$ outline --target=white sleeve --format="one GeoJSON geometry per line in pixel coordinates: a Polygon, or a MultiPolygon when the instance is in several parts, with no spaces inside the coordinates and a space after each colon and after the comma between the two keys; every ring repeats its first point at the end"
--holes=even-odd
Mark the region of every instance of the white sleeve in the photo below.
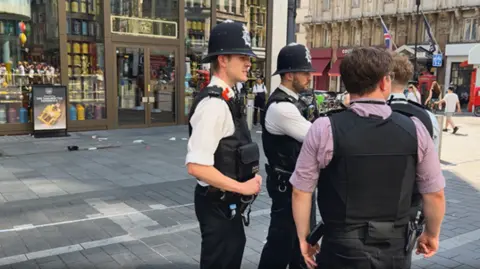
{"type": "Polygon", "coordinates": [[[300,112],[297,107],[293,104],[289,102],[280,102],[271,104],[268,109],[265,118],[265,126],[267,131],[275,135],[287,135],[295,139],[302,143],[308,131],[312,124],[302,116],[300,112]]]}
{"type": "Polygon", "coordinates": [[[200,102],[197,106],[194,113],[190,119],[190,123],[192,127],[192,132],[188,142],[187,150],[186,163],[194,163],[211,166],[214,164],[214,154],[221,139],[228,136],[233,135],[235,129],[231,113],[226,102],[219,98],[211,98],[207,97],[200,102]]]}
{"type": "Polygon", "coordinates": [[[440,143],[440,127],[438,121],[433,113],[429,112],[428,113],[429,115],[432,123],[433,131],[433,141],[437,152],[439,151],[440,143]]]}

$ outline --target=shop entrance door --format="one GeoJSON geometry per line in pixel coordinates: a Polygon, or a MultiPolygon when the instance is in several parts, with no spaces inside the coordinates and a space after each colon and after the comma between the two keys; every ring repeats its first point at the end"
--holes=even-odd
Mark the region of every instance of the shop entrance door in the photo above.
{"type": "Polygon", "coordinates": [[[116,94],[117,120],[119,126],[128,128],[170,125],[176,124],[177,120],[177,94],[177,69],[178,50],[174,47],[115,45],[116,63],[116,80],[117,96],[116,94]]]}

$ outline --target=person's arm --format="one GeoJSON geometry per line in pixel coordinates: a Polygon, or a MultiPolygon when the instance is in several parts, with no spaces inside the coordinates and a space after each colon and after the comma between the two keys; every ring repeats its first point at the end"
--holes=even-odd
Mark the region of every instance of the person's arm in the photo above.
{"type": "Polygon", "coordinates": [[[429,91],[429,93],[424,105],[427,105],[430,100],[431,100],[432,95],[433,85],[432,87],[429,91]]]}
{"type": "Polygon", "coordinates": [[[268,131],[274,134],[280,134],[287,135],[291,137],[300,142],[303,142],[306,135],[312,124],[307,120],[303,117],[295,105],[289,102],[281,102],[270,105],[266,115],[265,124],[268,131]]]}
{"type": "Polygon", "coordinates": [[[438,154],[435,150],[433,142],[430,138],[428,132],[423,124],[416,118],[412,118],[414,121],[417,128],[418,150],[417,177],[417,183],[419,191],[422,195],[423,201],[423,208],[426,224],[425,229],[426,235],[437,240],[438,240],[442,221],[445,214],[445,195],[444,197],[445,180],[440,165],[438,154]]]}
{"type": "Polygon", "coordinates": [[[292,208],[298,236],[300,241],[304,243],[310,231],[310,221],[312,194],[316,187],[318,181],[320,170],[326,167],[332,158],[333,148],[332,132],[329,117],[321,117],[313,124],[311,129],[308,131],[296,164],[295,170],[290,179],[293,188],[292,199],[292,208]]]}
{"type": "Polygon", "coordinates": [[[225,136],[233,134],[234,130],[228,127],[228,121],[231,114],[227,104],[222,99],[216,98],[206,98],[199,103],[190,121],[192,128],[192,132],[188,142],[186,161],[188,173],[194,177],[213,186],[223,190],[240,193],[242,185],[239,182],[224,175],[214,167],[214,154],[218,146],[220,140],[225,136]]]}

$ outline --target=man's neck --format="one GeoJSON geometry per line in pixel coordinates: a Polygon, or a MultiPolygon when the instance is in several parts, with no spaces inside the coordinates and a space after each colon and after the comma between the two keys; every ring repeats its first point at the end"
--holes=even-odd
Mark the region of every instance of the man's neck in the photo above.
{"type": "Polygon", "coordinates": [[[368,94],[362,95],[361,96],[356,94],[350,94],[350,101],[353,101],[357,99],[368,99],[381,100],[385,100],[385,98],[381,92],[380,91],[376,91],[368,94]]]}
{"type": "Polygon", "coordinates": [[[219,73],[215,73],[214,76],[215,76],[223,81],[229,86],[232,88],[237,85],[236,84],[235,82],[234,82],[230,79],[228,77],[224,72],[217,72],[219,73]]]}
{"type": "Polygon", "coordinates": [[[283,83],[280,83],[280,85],[282,85],[284,87],[288,89],[294,93],[298,94],[294,89],[293,91],[293,87],[291,85],[287,85],[283,83]]]}

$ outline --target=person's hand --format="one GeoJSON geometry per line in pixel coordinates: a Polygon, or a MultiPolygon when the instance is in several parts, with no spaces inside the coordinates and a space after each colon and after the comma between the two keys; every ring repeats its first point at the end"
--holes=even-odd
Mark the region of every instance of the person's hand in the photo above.
{"type": "Polygon", "coordinates": [[[320,251],[320,247],[318,243],[314,246],[313,246],[306,242],[306,240],[302,240],[301,242],[300,240],[300,245],[301,253],[304,259],[308,269],[314,269],[318,266],[315,260],[315,255],[320,251]]]}
{"type": "Polygon", "coordinates": [[[435,255],[438,250],[439,246],[439,237],[437,236],[432,236],[425,232],[423,232],[417,240],[417,247],[416,254],[418,255],[422,254],[426,258],[433,257],[431,256],[435,255]]]}
{"type": "Polygon", "coordinates": [[[257,174],[255,177],[245,182],[241,183],[242,184],[241,191],[240,193],[244,195],[251,195],[258,194],[260,191],[261,186],[262,182],[262,178],[261,176],[257,174]]]}
{"type": "Polygon", "coordinates": [[[459,109],[458,108],[457,113],[462,113],[461,109],[459,109]]]}

